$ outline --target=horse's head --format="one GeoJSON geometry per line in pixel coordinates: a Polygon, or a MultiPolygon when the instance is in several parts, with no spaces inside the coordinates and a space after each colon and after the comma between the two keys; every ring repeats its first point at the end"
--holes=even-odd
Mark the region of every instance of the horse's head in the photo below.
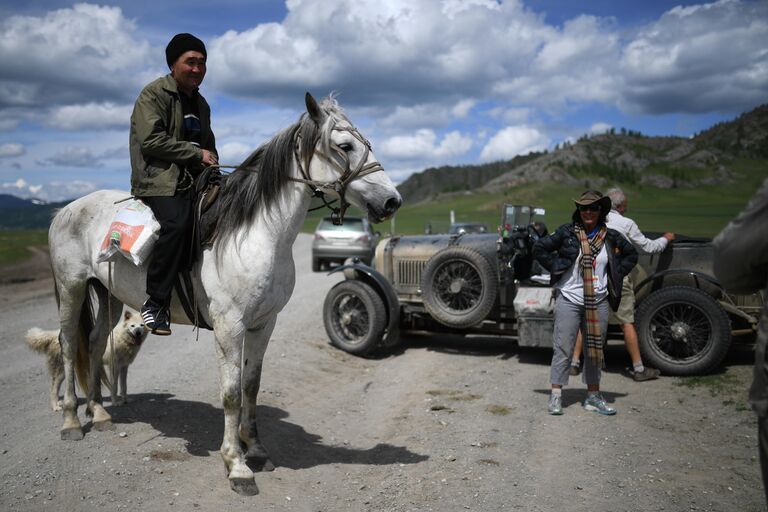
{"type": "Polygon", "coordinates": [[[361,135],[344,114],[334,99],[329,97],[319,105],[308,92],[305,99],[309,118],[319,130],[319,136],[315,137],[314,149],[307,148],[302,150],[302,166],[305,170],[306,177],[325,194],[341,202],[340,214],[342,218],[347,201],[367,212],[369,219],[376,224],[392,216],[402,203],[402,198],[389,177],[383,172],[383,168],[376,158],[368,141],[361,135]]]}

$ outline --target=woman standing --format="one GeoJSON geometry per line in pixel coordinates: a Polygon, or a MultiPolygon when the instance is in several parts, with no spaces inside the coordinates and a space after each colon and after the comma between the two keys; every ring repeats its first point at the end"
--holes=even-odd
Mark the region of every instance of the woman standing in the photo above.
{"type": "Polygon", "coordinates": [[[623,277],[628,274],[637,262],[637,254],[631,243],[616,231],[606,227],[605,220],[611,208],[610,199],[597,191],[590,190],[583,193],[578,200],[574,200],[576,207],[571,223],[562,225],[553,233],[537,241],[533,249],[535,259],[550,272],[552,285],[559,291],[555,305],[555,318],[551,372],[551,393],[548,408],[550,414],[562,415],[562,386],[568,383],[571,355],[579,328],[585,333],[583,382],[587,385],[588,396],[583,404],[585,409],[607,415],[615,415],[616,409],[608,406],[600,393],[600,381],[603,364],[603,349],[610,307],[615,311],[620,303],[623,277]]]}

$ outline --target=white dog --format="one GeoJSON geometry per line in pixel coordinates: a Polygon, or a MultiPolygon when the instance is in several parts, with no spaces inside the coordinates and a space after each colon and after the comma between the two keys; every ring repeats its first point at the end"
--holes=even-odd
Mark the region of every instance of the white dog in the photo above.
{"type": "MultiPolygon", "coordinates": [[[[139,314],[126,310],[123,317],[123,321],[115,327],[102,359],[103,365],[101,375],[101,379],[110,391],[113,405],[123,405],[127,400],[127,376],[128,366],[132,364],[149,332],[143,323],[139,314]],[[119,376],[120,397],[118,397],[118,382],[112,383],[110,378],[114,375],[119,376]],[[114,349],[111,343],[114,339],[114,349]]],[[[31,328],[25,338],[27,345],[32,349],[46,355],[48,370],[51,377],[50,402],[53,411],[61,411],[61,402],[59,398],[59,391],[64,378],[64,369],[58,330],[45,331],[38,328],[31,328]]]]}

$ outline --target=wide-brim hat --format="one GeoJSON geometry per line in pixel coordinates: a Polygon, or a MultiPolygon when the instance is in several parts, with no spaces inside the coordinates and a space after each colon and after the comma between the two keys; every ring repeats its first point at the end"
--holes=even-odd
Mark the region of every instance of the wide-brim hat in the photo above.
{"type": "Polygon", "coordinates": [[[593,190],[588,190],[581,194],[580,199],[573,199],[573,200],[577,207],[589,205],[596,203],[600,205],[602,211],[607,213],[611,208],[611,201],[608,196],[604,196],[601,192],[593,190]]]}

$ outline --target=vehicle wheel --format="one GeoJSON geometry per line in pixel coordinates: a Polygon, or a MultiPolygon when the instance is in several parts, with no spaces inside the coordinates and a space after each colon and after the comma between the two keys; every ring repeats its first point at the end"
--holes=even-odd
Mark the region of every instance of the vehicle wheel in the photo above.
{"type": "Polygon", "coordinates": [[[322,265],[320,260],[314,257],[312,259],[312,271],[315,272],[319,272],[321,269],[322,265]]]}
{"type": "Polygon", "coordinates": [[[441,250],[428,260],[423,271],[421,287],[425,307],[435,320],[447,326],[458,328],[470,327],[484,320],[493,307],[498,289],[498,284],[495,270],[484,256],[475,250],[467,247],[456,246],[441,250]]]}
{"type": "Polygon", "coordinates": [[[353,280],[346,280],[334,286],[329,292],[324,302],[323,311],[323,318],[326,331],[333,345],[349,353],[357,355],[366,355],[377,347],[381,341],[386,327],[386,312],[384,302],[374,289],[362,282],[353,280]]]}
{"type": "Polygon", "coordinates": [[[710,295],[696,288],[676,286],[658,290],[647,297],[637,309],[637,327],[641,353],[645,363],[660,370],[665,374],[681,376],[703,374],[711,371],[718,366],[728,351],[731,343],[731,327],[728,315],[710,295]]]}

